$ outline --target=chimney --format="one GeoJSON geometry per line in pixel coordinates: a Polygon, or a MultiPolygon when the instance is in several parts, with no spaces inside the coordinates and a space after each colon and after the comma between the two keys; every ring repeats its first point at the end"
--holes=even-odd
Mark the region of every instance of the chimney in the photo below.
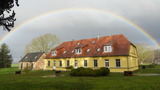
{"type": "Polygon", "coordinates": [[[100,37],[100,34],[97,35],[98,41],[100,37]]]}

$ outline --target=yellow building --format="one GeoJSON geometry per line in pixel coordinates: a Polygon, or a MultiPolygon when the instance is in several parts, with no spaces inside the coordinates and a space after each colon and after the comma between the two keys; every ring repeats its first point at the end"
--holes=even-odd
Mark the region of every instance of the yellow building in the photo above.
{"type": "Polygon", "coordinates": [[[51,52],[46,56],[44,70],[66,70],[66,67],[72,66],[75,68],[81,67],[97,69],[101,67],[107,67],[109,68],[111,72],[116,72],[133,71],[138,69],[138,60],[136,47],[123,35],[119,34],[121,35],[115,35],[102,37],[87,39],[72,41],[64,42],[55,48],[51,50],[51,52]]]}

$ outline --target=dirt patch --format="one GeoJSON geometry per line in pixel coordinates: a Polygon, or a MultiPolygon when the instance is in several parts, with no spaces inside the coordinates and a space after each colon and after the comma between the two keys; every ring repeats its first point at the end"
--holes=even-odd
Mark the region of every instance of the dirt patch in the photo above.
{"type": "Polygon", "coordinates": [[[146,74],[136,74],[134,75],[143,76],[160,76],[160,74],[154,73],[148,73],[146,74]]]}
{"type": "Polygon", "coordinates": [[[41,76],[45,78],[56,77],[64,77],[66,75],[57,75],[59,76],[53,75],[49,75],[45,76],[41,76]]]}

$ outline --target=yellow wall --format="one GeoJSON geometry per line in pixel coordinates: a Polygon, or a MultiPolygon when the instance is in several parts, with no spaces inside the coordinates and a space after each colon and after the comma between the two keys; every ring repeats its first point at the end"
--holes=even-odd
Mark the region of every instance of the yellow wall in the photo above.
{"type": "Polygon", "coordinates": [[[87,68],[91,68],[96,69],[101,67],[105,67],[105,59],[109,59],[109,67],[111,72],[120,72],[129,71],[133,71],[138,69],[138,61],[136,48],[131,45],[130,44],[130,49],[129,56],[116,56],[100,57],[88,57],[72,58],[67,58],[51,59],[45,59],[45,63],[44,70],[52,70],[54,69],[53,66],[53,61],[56,61],[56,67],[55,69],[58,70],[66,70],[65,68],[67,64],[67,60],[70,60],[70,66],[73,66],[73,68],[75,64],[75,60],[78,60],[78,67],[84,67],[84,60],[87,60],[87,68]],[[120,59],[120,67],[116,67],[116,59],[120,59]],[[98,67],[94,67],[94,60],[97,60],[98,62],[98,67]],[[59,66],[59,61],[61,60],[62,62],[62,67],[59,66]],[[50,66],[48,66],[48,61],[50,61],[50,66]]]}

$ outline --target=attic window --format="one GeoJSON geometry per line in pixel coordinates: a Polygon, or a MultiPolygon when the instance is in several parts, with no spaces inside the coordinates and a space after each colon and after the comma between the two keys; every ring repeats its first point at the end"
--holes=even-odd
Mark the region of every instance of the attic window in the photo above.
{"type": "Polygon", "coordinates": [[[79,43],[76,45],[80,45],[80,43],[79,43]]]}
{"type": "Polygon", "coordinates": [[[67,51],[62,52],[65,54],[66,52],[67,51]]]}
{"type": "Polygon", "coordinates": [[[55,50],[53,51],[52,52],[52,56],[56,56],[57,51],[55,50]]]}
{"type": "Polygon", "coordinates": [[[100,51],[100,48],[98,48],[97,51],[100,51]]]}
{"type": "Polygon", "coordinates": [[[104,46],[104,52],[112,52],[112,46],[104,46]]]}
{"type": "Polygon", "coordinates": [[[86,51],[89,52],[91,50],[89,49],[86,51]]]}
{"type": "Polygon", "coordinates": [[[81,48],[77,48],[76,50],[76,54],[81,54],[82,53],[82,49],[81,48]]]}
{"type": "Polygon", "coordinates": [[[96,43],[94,42],[96,41],[92,41],[92,44],[96,43]]]}

